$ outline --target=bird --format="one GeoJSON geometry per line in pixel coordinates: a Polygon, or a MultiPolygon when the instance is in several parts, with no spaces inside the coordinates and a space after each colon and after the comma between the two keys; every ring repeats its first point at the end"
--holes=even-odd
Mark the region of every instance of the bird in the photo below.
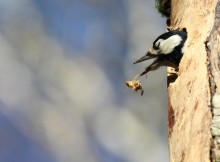
{"type": "Polygon", "coordinates": [[[154,41],[152,46],[148,52],[142,57],[135,61],[133,64],[137,64],[146,60],[153,59],[155,60],[148,66],[145,69],[139,76],[142,76],[151,71],[157,70],[159,67],[164,66],[172,67],[178,70],[179,64],[184,53],[185,45],[187,38],[187,33],[186,28],[181,29],[183,30],[171,30],[161,35],[154,41]]]}

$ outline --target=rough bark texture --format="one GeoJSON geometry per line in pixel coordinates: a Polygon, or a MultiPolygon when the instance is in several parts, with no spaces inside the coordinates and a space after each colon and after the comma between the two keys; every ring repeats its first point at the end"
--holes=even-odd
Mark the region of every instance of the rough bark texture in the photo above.
{"type": "Polygon", "coordinates": [[[211,109],[212,113],[211,130],[212,137],[211,154],[211,158],[213,162],[220,162],[220,1],[217,2],[215,13],[215,20],[213,28],[206,42],[206,48],[208,55],[208,62],[209,60],[208,69],[209,75],[210,81],[209,79],[210,84],[210,88],[212,100],[211,109]]]}
{"type": "Polygon", "coordinates": [[[219,42],[215,42],[220,38],[216,36],[220,30],[213,24],[215,24],[217,0],[172,0],[171,6],[172,10],[171,15],[171,25],[175,27],[178,26],[187,28],[188,34],[187,46],[179,68],[178,78],[174,82],[170,83],[168,88],[169,98],[169,138],[170,160],[172,162],[206,162],[215,161],[214,158],[212,149],[218,149],[213,145],[214,137],[211,132],[211,126],[213,115],[210,102],[214,93],[212,89],[211,81],[213,76],[210,68],[214,64],[210,63],[213,59],[217,57],[218,47],[219,42]],[[214,42],[208,45],[206,41],[212,41],[214,42]],[[216,55],[212,56],[215,52],[216,55]]]}

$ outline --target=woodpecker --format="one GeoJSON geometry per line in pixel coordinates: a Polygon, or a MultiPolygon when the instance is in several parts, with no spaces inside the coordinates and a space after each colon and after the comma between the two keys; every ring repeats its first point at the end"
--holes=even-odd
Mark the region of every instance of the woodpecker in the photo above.
{"type": "Polygon", "coordinates": [[[134,62],[134,64],[136,64],[143,61],[156,58],[155,59],[149,66],[148,65],[145,69],[140,75],[141,76],[151,71],[157,70],[159,67],[163,66],[167,66],[175,68],[177,70],[182,57],[184,53],[185,43],[187,39],[187,32],[185,28],[182,30],[175,30],[169,31],[159,36],[153,43],[153,45],[147,53],[142,57],[134,62]]]}

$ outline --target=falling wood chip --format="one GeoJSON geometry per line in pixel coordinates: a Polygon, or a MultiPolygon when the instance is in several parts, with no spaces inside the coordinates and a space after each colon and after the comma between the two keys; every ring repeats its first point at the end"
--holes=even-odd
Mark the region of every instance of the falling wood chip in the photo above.
{"type": "Polygon", "coordinates": [[[142,85],[141,87],[141,83],[140,80],[136,80],[137,76],[132,80],[130,81],[126,81],[126,85],[127,87],[132,89],[134,92],[141,91],[141,95],[143,95],[144,91],[142,85]]]}

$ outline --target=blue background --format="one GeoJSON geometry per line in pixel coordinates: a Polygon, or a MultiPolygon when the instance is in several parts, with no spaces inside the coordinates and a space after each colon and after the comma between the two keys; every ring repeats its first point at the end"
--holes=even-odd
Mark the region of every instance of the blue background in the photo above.
{"type": "Polygon", "coordinates": [[[127,0],[42,0],[1,0],[0,5],[0,93],[0,162],[108,162],[137,162],[168,161],[167,122],[166,69],[162,68],[157,71],[149,73],[147,78],[141,78],[145,92],[143,96],[126,88],[125,81],[131,79],[142,71],[151,61],[135,65],[131,63],[144,54],[151,46],[154,39],[165,31],[165,19],[156,11],[154,1],[139,0],[135,1],[127,0]]]}

